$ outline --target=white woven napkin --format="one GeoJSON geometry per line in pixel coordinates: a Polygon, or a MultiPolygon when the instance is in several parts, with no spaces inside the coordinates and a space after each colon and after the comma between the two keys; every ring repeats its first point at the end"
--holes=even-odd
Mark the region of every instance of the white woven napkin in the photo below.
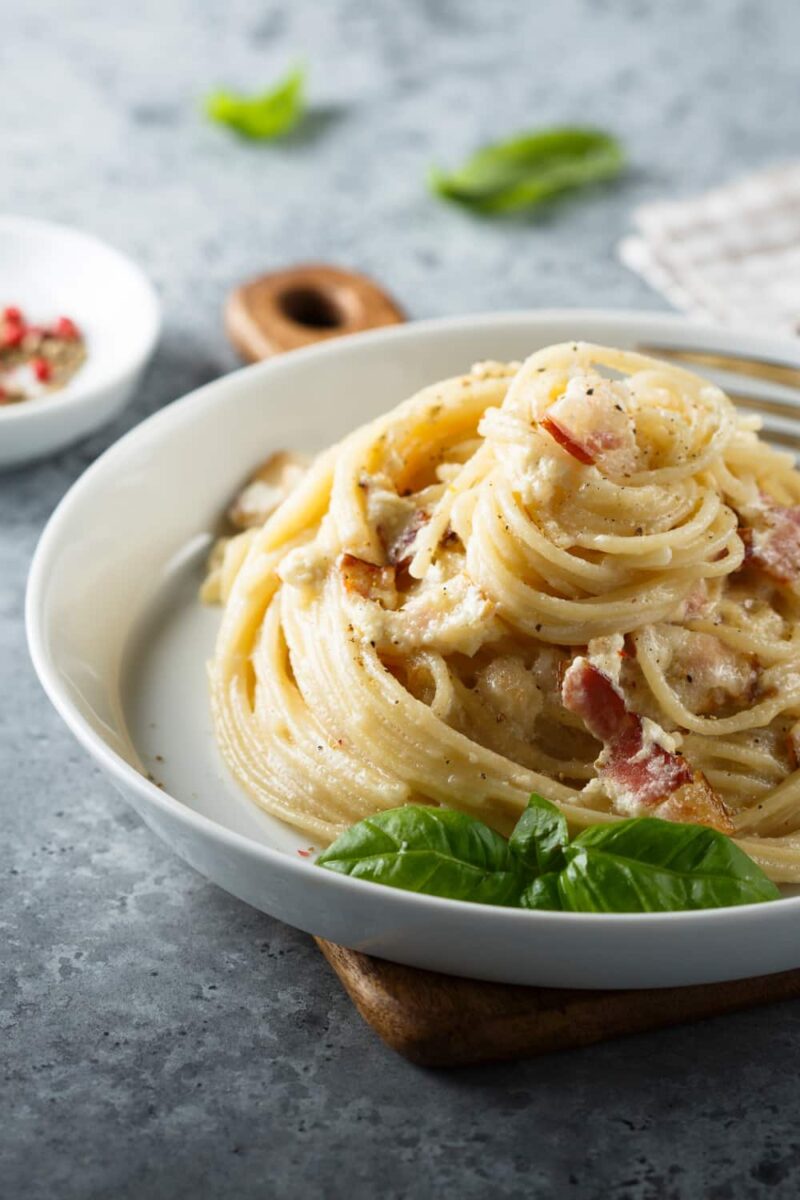
{"type": "Polygon", "coordinates": [[[677,307],[702,320],[792,335],[800,335],[800,163],[773,168],[687,200],[649,204],[635,211],[634,219],[638,232],[625,239],[618,248],[621,259],[677,307]]]}

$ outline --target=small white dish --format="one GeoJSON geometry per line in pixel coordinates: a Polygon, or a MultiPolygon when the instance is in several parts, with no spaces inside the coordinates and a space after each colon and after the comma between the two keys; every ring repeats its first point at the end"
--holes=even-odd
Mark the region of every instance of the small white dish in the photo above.
{"type": "Polygon", "coordinates": [[[777,358],[800,365],[800,344],[715,331],[670,316],[576,311],[476,316],[390,328],[299,351],[222,378],[152,417],[107,451],[72,488],[49,522],[33,560],[27,598],[27,628],[32,658],[45,690],[74,734],[151,827],[200,872],[239,898],[306,931],[395,961],[486,979],[551,986],[629,988],[697,984],[800,967],[800,896],[741,908],[647,915],[564,914],[496,908],[408,893],[325,872],[300,855],[309,840],[261,811],[244,795],[218,758],[212,734],[204,668],[221,615],[196,599],[202,561],[220,514],[248,472],[273,449],[318,449],[426,384],[467,369],[476,359],[518,359],[540,346],[576,338],[629,347],[640,341],[692,345],[777,358]]]}
{"type": "Polygon", "coordinates": [[[155,348],[160,328],[160,305],[154,289],[140,268],[114,248],[80,231],[44,221],[14,216],[0,216],[0,306],[17,305],[34,324],[66,315],[74,319],[87,341],[87,360],[67,386],[48,395],[0,407],[0,468],[42,457],[77,440],[113,418],[131,396],[155,348]]]}

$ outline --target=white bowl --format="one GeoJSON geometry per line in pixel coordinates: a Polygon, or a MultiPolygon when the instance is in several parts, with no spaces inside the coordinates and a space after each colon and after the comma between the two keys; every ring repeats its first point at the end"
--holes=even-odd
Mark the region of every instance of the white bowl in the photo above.
{"type": "Polygon", "coordinates": [[[105,453],[77,482],[52,517],[34,557],[27,599],[27,627],[33,661],[47,693],[75,735],[150,826],[190,864],[237,897],[304,930],[393,960],[460,974],[518,983],[579,987],[644,987],[702,983],[800,967],[800,897],[740,908],[648,915],[589,915],[509,910],[412,894],[325,872],[297,854],[309,841],[265,814],[245,797],[216,756],[203,671],[220,615],[197,603],[200,564],[218,517],[241,480],[271,450],[287,446],[315,450],[424,385],[465,369],[478,358],[518,359],[539,346],[576,337],[629,347],[639,341],[680,342],[778,357],[800,366],[800,345],[703,329],[676,317],[559,312],[470,317],[391,328],[298,352],[224,377],[150,418],[105,453]]]}
{"type": "Polygon", "coordinates": [[[131,396],[156,345],[160,327],[160,305],[153,288],[141,270],[121,253],[86,233],[52,223],[13,216],[0,216],[0,306],[18,305],[33,323],[46,322],[62,314],[73,318],[87,339],[87,360],[68,385],[55,393],[13,405],[0,406],[0,467],[21,463],[50,453],[73,442],[115,417],[131,396]]]}

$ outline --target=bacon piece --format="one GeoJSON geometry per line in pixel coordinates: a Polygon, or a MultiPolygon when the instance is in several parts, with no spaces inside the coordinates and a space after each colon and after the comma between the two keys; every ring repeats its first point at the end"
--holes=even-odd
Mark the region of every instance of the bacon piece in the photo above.
{"type": "Polygon", "coordinates": [[[654,815],[665,820],[707,825],[727,834],[733,833],[734,827],[729,814],[721,799],[715,792],[702,772],[697,771],[690,782],[678,788],[654,810],[654,815]]]}
{"type": "Polygon", "coordinates": [[[763,493],[758,503],[748,506],[743,515],[747,525],[739,531],[745,546],[745,564],[756,566],[782,584],[790,584],[800,579],[800,506],[788,507],[779,505],[763,493]]]}
{"type": "Polygon", "coordinates": [[[623,697],[608,677],[583,656],[575,658],[565,674],[562,687],[562,701],[567,710],[580,717],[591,734],[603,743],[603,750],[595,765],[598,774],[618,807],[627,812],[640,813],[644,810],[670,820],[686,819],[730,833],[732,826],[725,806],[700,773],[694,773],[684,758],[660,743],[657,736],[666,736],[649,722],[647,726],[639,715],[628,710],[623,697]]]}
{"type": "Polygon", "coordinates": [[[388,562],[399,567],[407,566],[410,562],[412,557],[411,550],[421,529],[430,520],[430,514],[422,508],[415,511],[406,525],[402,527],[389,544],[385,547],[388,562]]]}
{"type": "Polygon", "coordinates": [[[343,553],[339,559],[339,566],[346,592],[357,594],[366,599],[382,602],[385,608],[393,609],[397,603],[394,566],[378,566],[348,553],[343,553]]]}
{"type": "Polygon", "coordinates": [[[570,436],[566,429],[559,425],[555,418],[548,415],[541,422],[542,428],[560,445],[577,460],[585,465],[593,465],[595,460],[590,453],[570,436]]]}
{"type": "Polygon", "coordinates": [[[542,428],[576,459],[586,465],[594,465],[613,474],[631,474],[636,468],[637,448],[633,423],[612,383],[599,376],[577,376],[570,380],[563,394],[548,406],[541,418],[542,428]]]}

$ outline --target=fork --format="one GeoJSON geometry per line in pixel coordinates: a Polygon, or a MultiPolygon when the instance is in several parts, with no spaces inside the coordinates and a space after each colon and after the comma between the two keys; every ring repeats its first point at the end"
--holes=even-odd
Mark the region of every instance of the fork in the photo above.
{"type": "MultiPolygon", "coordinates": [[[[725,354],[715,351],[666,345],[639,344],[637,350],[656,357],[729,373],[798,389],[798,399],[796,403],[771,397],[758,396],[748,392],[724,389],[732,400],[754,411],[789,420],[796,424],[800,418],[800,368],[778,361],[737,354],[725,354]]],[[[796,449],[800,446],[800,433],[794,434],[785,430],[777,430],[773,427],[769,431],[771,439],[796,449]]]]}

